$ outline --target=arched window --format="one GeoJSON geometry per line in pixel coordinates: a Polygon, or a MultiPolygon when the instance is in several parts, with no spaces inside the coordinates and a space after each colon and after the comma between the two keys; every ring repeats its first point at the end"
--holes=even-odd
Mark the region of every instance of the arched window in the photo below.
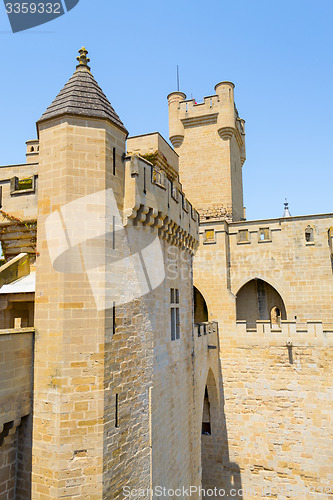
{"type": "Polygon", "coordinates": [[[30,152],[34,152],[34,147],[32,146],[31,145],[30,152]]]}
{"type": "Polygon", "coordinates": [[[280,326],[281,318],[281,311],[278,307],[274,306],[273,308],[272,306],[270,317],[271,315],[271,323],[272,327],[278,327],[280,326]]]}
{"type": "Polygon", "coordinates": [[[275,321],[287,319],[284,302],[277,290],[268,283],[260,279],[253,279],[245,284],[238,292],[236,298],[236,316],[237,320],[246,320],[248,328],[256,328],[256,320],[268,320],[272,321],[272,315],[275,321]]]}
{"type": "Polygon", "coordinates": [[[200,292],[196,287],[193,287],[194,305],[194,323],[203,323],[208,321],[208,310],[206,302],[203,296],[200,292]]]}
{"type": "Polygon", "coordinates": [[[312,227],[308,226],[305,231],[305,239],[306,243],[309,243],[314,242],[314,231],[312,227]]]}

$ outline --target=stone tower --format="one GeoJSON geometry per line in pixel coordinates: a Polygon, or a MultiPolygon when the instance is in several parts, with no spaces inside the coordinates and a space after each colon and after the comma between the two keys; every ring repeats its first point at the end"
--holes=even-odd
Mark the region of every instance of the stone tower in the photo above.
{"type": "MultiPolygon", "coordinates": [[[[34,401],[32,499],[69,497],[98,499],[103,497],[103,466],[105,451],[105,397],[104,390],[106,374],[110,372],[106,365],[106,347],[112,336],[113,313],[112,308],[97,309],[88,275],[89,259],[107,256],[109,242],[106,234],[110,232],[107,205],[96,194],[112,189],[118,208],[122,210],[124,178],[123,159],[127,131],[92,75],[88,66],[87,51],[82,47],[74,74],[37,123],[40,149],[38,212],[38,243],[36,298],[36,331],[34,401]],[[98,214],[98,231],[86,225],[87,216],[91,210],[98,214]],[[47,234],[46,219],[52,215],[54,232],[47,234]],[[77,202],[77,213],[68,211],[77,202]],[[71,220],[70,212],[75,215],[76,221],[71,220]],[[87,199],[87,203],[77,201],[87,199]]],[[[107,296],[105,280],[102,274],[95,277],[102,296],[107,296]]]]}
{"type": "Polygon", "coordinates": [[[220,220],[224,219],[236,221],[244,219],[242,176],[242,167],[245,161],[245,139],[244,120],[240,119],[234,102],[234,84],[230,82],[220,82],[215,87],[216,95],[205,97],[203,103],[196,103],[194,99],[186,100],[186,95],[181,92],[173,92],[168,96],[169,112],[169,131],[170,139],[176,151],[180,157],[180,179],[191,202],[199,211],[201,223],[205,220],[220,220]]]}

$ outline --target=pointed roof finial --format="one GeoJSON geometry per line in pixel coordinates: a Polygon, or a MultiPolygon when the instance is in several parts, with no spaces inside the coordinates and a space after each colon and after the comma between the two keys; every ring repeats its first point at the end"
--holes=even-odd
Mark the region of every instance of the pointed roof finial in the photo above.
{"type": "Polygon", "coordinates": [[[79,63],[77,66],[77,69],[82,67],[86,67],[90,72],[90,66],[89,68],[88,64],[90,61],[89,57],[88,59],[87,56],[88,52],[85,48],[84,46],[78,51],[80,55],[80,56],[77,57],[77,59],[79,63]]]}
{"type": "Polygon", "coordinates": [[[287,200],[287,198],[285,198],[284,208],[284,212],[283,217],[291,217],[291,215],[289,209],[289,204],[287,200]]]}

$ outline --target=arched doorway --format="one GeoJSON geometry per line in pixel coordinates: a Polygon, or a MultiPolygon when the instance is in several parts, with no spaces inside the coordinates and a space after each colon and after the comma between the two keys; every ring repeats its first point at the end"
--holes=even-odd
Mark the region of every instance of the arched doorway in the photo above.
{"type": "Polygon", "coordinates": [[[202,415],[201,442],[202,479],[202,485],[206,487],[211,487],[218,476],[220,472],[220,466],[218,458],[219,454],[219,447],[218,443],[220,439],[219,418],[219,410],[218,393],[214,375],[211,369],[209,369],[203,396],[204,396],[202,415]]]}
{"type": "MultiPolygon", "coordinates": [[[[224,498],[242,500],[242,485],[240,469],[236,463],[230,461],[227,426],[224,411],[223,380],[217,381],[211,368],[209,368],[205,385],[201,394],[203,398],[202,411],[201,442],[202,487],[205,491],[217,489],[224,490],[226,494],[224,498]]],[[[202,496],[203,500],[207,500],[211,498],[221,498],[219,494],[214,495],[209,494],[202,496]]]]}
{"type": "Polygon", "coordinates": [[[256,278],[246,283],[238,292],[236,298],[236,316],[237,320],[246,320],[248,328],[255,328],[257,320],[270,320],[273,326],[278,326],[281,320],[287,319],[285,304],[281,296],[275,288],[265,281],[256,278]]]}
{"type": "Polygon", "coordinates": [[[194,323],[200,323],[207,322],[208,320],[208,310],[206,302],[203,296],[199,290],[195,287],[193,287],[194,307],[194,323]]]}

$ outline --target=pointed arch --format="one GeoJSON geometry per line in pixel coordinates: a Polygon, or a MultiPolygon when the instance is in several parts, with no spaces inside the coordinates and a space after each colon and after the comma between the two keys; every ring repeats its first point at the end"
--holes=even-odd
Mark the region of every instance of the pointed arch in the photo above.
{"type": "Polygon", "coordinates": [[[194,286],[193,289],[194,311],[194,323],[200,323],[207,322],[209,317],[208,312],[208,307],[206,301],[204,297],[198,288],[194,286]]]}
{"type": "Polygon", "coordinates": [[[211,485],[212,471],[214,471],[213,477],[217,478],[219,474],[220,460],[219,462],[220,447],[219,443],[221,438],[221,416],[218,393],[218,389],[215,377],[212,369],[209,367],[202,394],[202,414],[201,437],[201,455],[202,477],[202,484],[207,487],[211,485]]]}
{"type": "Polygon", "coordinates": [[[288,319],[285,305],[282,297],[275,287],[266,281],[259,278],[254,278],[243,284],[237,293],[236,298],[236,320],[246,320],[248,327],[256,327],[256,320],[266,320],[273,321],[273,325],[278,325],[280,320],[288,319]]]}

